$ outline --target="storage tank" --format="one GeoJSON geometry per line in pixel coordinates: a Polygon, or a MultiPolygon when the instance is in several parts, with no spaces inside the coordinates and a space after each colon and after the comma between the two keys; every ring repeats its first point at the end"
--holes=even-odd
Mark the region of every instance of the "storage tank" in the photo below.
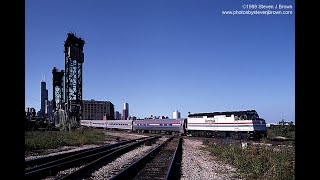
{"type": "Polygon", "coordinates": [[[178,111],[174,111],[173,114],[173,119],[177,119],[182,117],[180,117],[180,112],[178,111]]]}

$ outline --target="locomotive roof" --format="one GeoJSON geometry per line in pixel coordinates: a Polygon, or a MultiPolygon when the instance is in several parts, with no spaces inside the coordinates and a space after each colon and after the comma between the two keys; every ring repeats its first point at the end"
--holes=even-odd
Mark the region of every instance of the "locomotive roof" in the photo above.
{"type": "Polygon", "coordinates": [[[199,113],[189,114],[188,117],[201,116],[208,116],[223,115],[242,115],[247,114],[245,115],[252,114],[256,114],[258,113],[254,110],[248,110],[246,111],[233,111],[217,112],[201,113],[199,113]]]}

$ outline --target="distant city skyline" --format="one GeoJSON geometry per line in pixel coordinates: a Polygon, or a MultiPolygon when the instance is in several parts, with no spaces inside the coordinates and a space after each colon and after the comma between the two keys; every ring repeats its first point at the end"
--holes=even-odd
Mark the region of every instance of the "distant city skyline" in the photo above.
{"type": "MultiPolygon", "coordinates": [[[[171,1],[167,0],[157,1],[102,1],[96,2],[74,1],[40,1],[30,0],[25,2],[25,108],[32,107],[39,111],[41,107],[41,79],[45,76],[49,96],[47,100],[52,100],[52,70],[54,66],[63,71],[64,67],[64,49],[63,44],[69,32],[73,32],[78,36],[84,39],[86,43],[84,47],[85,60],[83,64],[83,99],[88,100],[92,99],[113,102],[115,111],[122,112],[124,102],[130,103],[130,115],[141,118],[153,115],[164,115],[170,117],[175,110],[179,110],[182,118],[191,113],[225,111],[256,110],[261,118],[265,119],[267,123],[285,121],[295,121],[295,17],[294,13],[290,15],[224,15],[220,12],[227,10],[241,10],[243,4],[256,3],[255,1],[235,1],[205,0],[201,1],[191,0],[187,1],[181,0],[171,1]]],[[[280,0],[276,3],[292,5],[294,10],[294,1],[280,0]]],[[[266,1],[258,3],[272,4],[273,2],[266,1]]]]}

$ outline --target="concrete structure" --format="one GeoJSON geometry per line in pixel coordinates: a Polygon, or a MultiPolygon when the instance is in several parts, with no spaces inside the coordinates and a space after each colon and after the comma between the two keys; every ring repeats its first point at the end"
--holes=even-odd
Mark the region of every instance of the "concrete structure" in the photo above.
{"type": "Polygon", "coordinates": [[[93,99],[89,100],[84,100],[82,101],[82,105],[83,109],[82,110],[83,114],[82,115],[82,119],[87,120],[101,120],[105,119],[110,120],[114,120],[114,105],[109,101],[96,101],[93,99]]]}
{"type": "Polygon", "coordinates": [[[180,112],[178,111],[174,111],[173,114],[173,119],[176,119],[181,118],[180,112]]]}

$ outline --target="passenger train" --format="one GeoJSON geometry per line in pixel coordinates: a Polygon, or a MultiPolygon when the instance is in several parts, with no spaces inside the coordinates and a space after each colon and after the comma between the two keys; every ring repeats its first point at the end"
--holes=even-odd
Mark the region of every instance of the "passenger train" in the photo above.
{"type": "Polygon", "coordinates": [[[264,119],[260,118],[255,110],[249,110],[245,111],[231,111],[223,112],[201,113],[189,114],[187,118],[171,119],[156,119],[134,120],[81,120],[81,125],[83,126],[99,128],[112,129],[125,130],[142,133],[145,132],[157,133],[161,132],[170,133],[178,133],[181,135],[193,136],[212,137],[230,138],[239,139],[260,139],[267,136],[267,127],[264,119]]]}

